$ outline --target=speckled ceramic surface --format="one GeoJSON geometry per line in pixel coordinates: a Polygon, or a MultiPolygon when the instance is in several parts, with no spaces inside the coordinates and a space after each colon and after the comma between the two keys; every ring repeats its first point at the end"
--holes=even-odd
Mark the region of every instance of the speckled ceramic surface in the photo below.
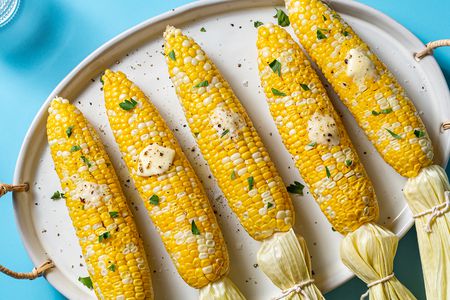
{"type": "MultiPolygon", "coordinates": [[[[233,0],[229,1],[199,1],[145,22],[120,35],[93,53],[60,83],[37,115],[25,139],[16,169],[15,182],[30,182],[31,192],[15,194],[15,207],[17,219],[25,245],[33,261],[37,265],[49,257],[57,266],[46,278],[63,294],[72,299],[92,299],[94,294],[77,281],[78,277],[88,275],[64,202],[50,200],[51,194],[60,188],[46,140],[45,130],[46,110],[52,97],[58,95],[71,99],[95,126],[105,144],[120,177],[145,243],[153,275],[154,288],[157,299],[196,299],[199,293],[185,284],[176,272],[127,174],[105,116],[99,73],[106,68],[123,71],[148,94],[175,133],[206,187],[227,241],[231,259],[230,277],[249,299],[265,299],[277,295],[279,291],[262,273],[256,264],[256,252],[259,245],[249,237],[229,210],[196,147],[188,128],[168,75],[162,54],[162,33],[166,25],[171,24],[180,27],[199,42],[219,68],[247,109],[287,186],[295,180],[302,181],[276,131],[260,88],[256,62],[256,32],[253,21],[273,22],[274,8],[282,3],[278,1],[233,0]],[[199,31],[203,26],[207,32],[199,31]]],[[[421,112],[434,144],[438,164],[447,163],[450,144],[449,134],[441,134],[438,127],[443,120],[450,119],[450,98],[444,78],[434,59],[429,57],[418,63],[413,58],[413,53],[423,46],[419,40],[394,21],[374,10],[355,2],[341,0],[330,2],[365,40],[397,76],[421,112]]],[[[293,196],[297,216],[296,231],[305,235],[312,257],[316,283],[325,292],[347,281],[352,275],[339,260],[339,244],[341,237],[335,233],[305,188],[305,196],[293,196]]],[[[345,123],[370,176],[373,180],[381,208],[380,223],[402,236],[412,226],[412,218],[401,193],[405,181],[383,162],[344,107],[337,103],[345,123]]]]}

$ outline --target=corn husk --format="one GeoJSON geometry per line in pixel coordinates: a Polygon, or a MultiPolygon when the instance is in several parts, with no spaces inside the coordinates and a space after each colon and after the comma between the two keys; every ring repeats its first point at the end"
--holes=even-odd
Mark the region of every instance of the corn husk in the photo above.
{"type": "MultiPolygon", "coordinates": [[[[387,277],[393,274],[393,261],[397,250],[398,238],[394,233],[380,226],[373,223],[367,223],[345,237],[342,241],[340,251],[341,258],[344,264],[362,280],[367,284],[374,283],[374,282],[387,277]]],[[[369,288],[369,292],[370,300],[401,300],[416,299],[406,287],[401,284],[394,275],[392,278],[369,288]]]]}
{"type": "Polygon", "coordinates": [[[246,299],[232,281],[226,276],[224,276],[218,281],[211,283],[204,287],[199,290],[200,294],[199,295],[199,300],[244,300],[246,299]]]}
{"type": "MultiPolygon", "coordinates": [[[[433,218],[430,222],[430,214],[415,218],[415,221],[426,292],[427,299],[436,299],[443,300],[450,299],[450,286],[448,280],[450,280],[450,215],[448,211],[444,215],[433,218]],[[431,232],[427,232],[428,225],[431,232]]],[[[450,187],[447,175],[441,167],[435,165],[422,169],[418,176],[414,178],[410,178],[404,188],[404,193],[410,208],[414,215],[427,211],[438,205],[446,203],[445,191],[449,191],[450,187]]]]}
{"type": "Polygon", "coordinates": [[[307,300],[324,299],[320,291],[312,281],[311,266],[310,256],[304,238],[296,235],[292,228],[288,232],[276,233],[269,238],[263,241],[262,245],[257,254],[257,261],[260,268],[271,280],[274,284],[282,290],[286,291],[301,283],[305,283],[301,288],[300,292],[294,291],[282,299],[307,300]]]}

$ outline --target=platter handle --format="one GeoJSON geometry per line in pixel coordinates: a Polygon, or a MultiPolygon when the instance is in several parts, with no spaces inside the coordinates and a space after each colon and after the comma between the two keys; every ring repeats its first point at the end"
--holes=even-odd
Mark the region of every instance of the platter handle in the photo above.
{"type": "MultiPolygon", "coordinates": [[[[16,279],[27,279],[32,280],[44,275],[46,271],[54,267],[54,263],[49,259],[42,264],[38,267],[34,268],[31,272],[26,273],[16,272],[11,270],[7,268],[0,264],[0,272],[5,274],[16,279]]],[[[13,185],[2,183],[0,183],[0,197],[4,196],[7,192],[25,192],[29,190],[29,186],[27,183],[21,184],[13,185]]]]}
{"type": "MultiPolygon", "coordinates": [[[[441,39],[443,40],[438,40],[430,42],[426,44],[424,49],[418,52],[414,53],[414,58],[418,61],[427,56],[433,54],[433,50],[437,48],[446,46],[450,46],[450,39],[441,39]]],[[[441,132],[445,131],[450,129],[450,121],[446,121],[448,122],[443,122],[441,125],[441,132]]]]}

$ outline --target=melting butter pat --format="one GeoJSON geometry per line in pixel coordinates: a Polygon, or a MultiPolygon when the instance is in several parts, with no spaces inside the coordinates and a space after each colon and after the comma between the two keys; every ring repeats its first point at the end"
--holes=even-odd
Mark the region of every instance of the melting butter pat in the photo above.
{"type": "Polygon", "coordinates": [[[156,144],[151,144],[142,150],[139,156],[137,174],[143,177],[147,177],[164,173],[169,169],[173,161],[175,156],[175,152],[173,149],[160,146],[156,144]]]}
{"type": "Polygon", "coordinates": [[[231,137],[236,138],[238,135],[239,130],[245,126],[245,122],[242,119],[239,114],[235,112],[228,109],[222,105],[218,105],[212,112],[211,117],[211,122],[218,135],[222,138],[231,137]]]}
{"type": "Polygon", "coordinates": [[[336,123],[333,117],[329,115],[324,115],[316,111],[308,122],[308,134],[310,141],[318,143],[323,145],[334,146],[339,145],[340,141],[339,131],[336,123]]]}
{"type": "Polygon", "coordinates": [[[350,77],[352,77],[355,82],[359,84],[363,84],[366,79],[372,78],[376,78],[377,76],[376,70],[374,65],[372,61],[366,54],[366,53],[358,49],[351,49],[348,54],[346,58],[345,62],[347,66],[346,70],[346,74],[350,77]]]}

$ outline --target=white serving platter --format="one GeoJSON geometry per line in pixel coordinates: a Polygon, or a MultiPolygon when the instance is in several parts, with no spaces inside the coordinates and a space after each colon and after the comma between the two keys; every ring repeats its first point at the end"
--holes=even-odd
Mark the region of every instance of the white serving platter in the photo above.
{"type": "MultiPolygon", "coordinates": [[[[71,99],[97,128],[116,168],[144,239],[152,271],[156,299],[198,299],[198,292],[184,283],[177,273],[163,247],[159,237],[129,179],[105,116],[99,74],[106,68],[123,71],[149,95],[175,133],[196,170],[203,181],[216,211],[227,242],[231,260],[230,277],[249,299],[268,299],[279,294],[279,290],[258,270],[255,254],[260,245],[249,237],[229,209],[196,148],[169,78],[162,54],[162,33],[168,23],[180,27],[199,42],[221,70],[248,111],[287,185],[296,180],[302,181],[283,145],[269,114],[259,83],[256,60],[256,31],[252,21],[272,22],[276,6],[282,5],[282,1],[212,0],[193,3],[144,22],[121,34],[92,53],[61,82],[43,105],[30,127],[23,144],[17,163],[14,183],[29,182],[31,188],[28,193],[15,193],[14,205],[21,236],[35,266],[50,258],[57,267],[47,274],[48,281],[69,299],[94,299],[94,294],[77,281],[79,276],[87,276],[85,265],[64,201],[54,201],[50,199],[53,192],[60,189],[59,181],[53,167],[45,132],[48,103],[56,94],[71,99]],[[199,32],[202,26],[207,32],[199,32]]],[[[435,147],[436,162],[444,166],[449,158],[450,136],[440,132],[440,124],[445,120],[450,120],[450,95],[440,68],[431,56],[417,63],[412,55],[424,46],[415,36],[390,18],[373,9],[353,1],[337,0],[330,3],[353,27],[392,70],[417,106],[428,129],[435,147]]],[[[337,287],[353,276],[339,260],[340,234],[334,233],[311,196],[292,196],[297,215],[295,229],[306,238],[312,256],[313,268],[317,285],[325,292],[337,287]]],[[[381,207],[380,222],[402,237],[413,224],[411,215],[401,193],[405,180],[385,164],[367,140],[346,109],[334,99],[352,138],[374,184],[381,207]]]]}

